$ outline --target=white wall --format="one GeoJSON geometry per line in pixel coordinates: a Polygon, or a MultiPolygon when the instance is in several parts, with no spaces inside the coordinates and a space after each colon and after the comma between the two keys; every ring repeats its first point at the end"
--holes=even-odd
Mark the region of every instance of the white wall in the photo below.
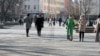
{"type": "Polygon", "coordinates": [[[27,11],[27,13],[38,13],[39,11],[39,0],[24,0],[23,4],[23,8],[26,12],[27,11]],[[25,9],[25,5],[29,5],[30,7],[30,9],[28,9],[28,6],[26,11],[25,9]],[[35,6],[36,9],[34,9],[35,6]]]}
{"type": "MultiPolygon", "coordinates": [[[[50,4],[52,6],[48,7],[48,2],[49,0],[23,0],[24,2],[23,2],[23,11],[28,13],[39,13],[42,12],[42,13],[48,13],[48,8],[52,9],[49,12],[55,13],[56,12],[56,13],[59,13],[60,12],[60,7],[59,6],[60,6],[60,2],[59,1],[61,1],[61,0],[52,0],[52,1],[56,1],[55,3],[53,2],[54,4],[50,4]],[[30,9],[25,10],[24,8],[25,8],[25,5],[29,5],[30,6],[30,9]],[[34,10],[34,6],[36,5],[36,10],[34,10]],[[57,9],[58,7],[59,9],[57,9]],[[59,2],[59,5],[58,2],[59,2]],[[58,1],[58,2],[57,1],[58,1]]],[[[51,0],[50,1],[51,1],[51,0]]]]}

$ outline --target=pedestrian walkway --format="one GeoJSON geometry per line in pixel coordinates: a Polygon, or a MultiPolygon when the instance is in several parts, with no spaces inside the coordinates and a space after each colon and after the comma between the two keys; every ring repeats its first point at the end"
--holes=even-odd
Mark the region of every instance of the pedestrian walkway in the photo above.
{"type": "Polygon", "coordinates": [[[78,33],[74,33],[74,40],[72,42],[67,40],[66,35],[66,31],[65,27],[60,27],[57,25],[54,27],[49,27],[47,23],[46,22],[44,28],[42,32],[42,36],[40,37],[37,36],[36,31],[34,27],[34,23],[32,26],[32,28],[30,32],[30,37],[27,38],[25,34],[25,28],[23,26],[19,26],[17,25],[12,27],[8,27],[8,29],[0,29],[0,56],[100,56],[99,50],[100,52],[100,48],[99,44],[94,42],[95,40],[95,33],[89,33],[85,34],[85,41],[83,42],[79,42],[78,35],[78,33]]]}

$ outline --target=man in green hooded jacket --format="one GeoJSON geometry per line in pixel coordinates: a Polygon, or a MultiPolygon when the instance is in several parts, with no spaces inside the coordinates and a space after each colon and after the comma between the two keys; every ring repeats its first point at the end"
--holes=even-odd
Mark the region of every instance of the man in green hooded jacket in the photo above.
{"type": "Polygon", "coordinates": [[[73,40],[73,31],[74,27],[75,23],[74,25],[74,20],[71,15],[70,15],[68,19],[67,18],[66,23],[67,35],[67,39],[71,41],[73,40]]]}

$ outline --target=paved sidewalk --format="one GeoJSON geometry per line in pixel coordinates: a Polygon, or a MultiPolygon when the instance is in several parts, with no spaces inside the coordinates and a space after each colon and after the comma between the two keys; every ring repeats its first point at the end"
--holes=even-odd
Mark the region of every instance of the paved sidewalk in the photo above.
{"type": "Polygon", "coordinates": [[[78,37],[78,33],[74,33],[74,40],[72,42],[67,40],[66,37],[66,31],[65,27],[59,27],[58,25],[54,27],[48,27],[48,24],[45,24],[45,26],[42,32],[42,36],[40,37],[37,36],[36,31],[34,27],[34,23],[30,32],[30,37],[27,38],[25,34],[25,28],[22,26],[18,26],[18,25],[11,27],[10,27],[7,29],[0,29],[0,56],[100,56],[99,50],[100,52],[100,46],[99,44],[94,42],[95,38],[95,33],[90,34],[90,33],[85,34],[85,41],[83,42],[79,42],[78,39],[79,41],[78,37]]]}

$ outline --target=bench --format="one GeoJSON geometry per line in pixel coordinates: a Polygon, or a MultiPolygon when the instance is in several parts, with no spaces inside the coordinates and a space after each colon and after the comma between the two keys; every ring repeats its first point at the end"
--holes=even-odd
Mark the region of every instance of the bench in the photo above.
{"type": "MultiPolygon", "coordinates": [[[[85,32],[86,33],[94,33],[94,27],[92,26],[87,26],[85,32]]],[[[79,31],[77,26],[74,28],[76,29],[75,30],[78,34],[79,31]]]]}

